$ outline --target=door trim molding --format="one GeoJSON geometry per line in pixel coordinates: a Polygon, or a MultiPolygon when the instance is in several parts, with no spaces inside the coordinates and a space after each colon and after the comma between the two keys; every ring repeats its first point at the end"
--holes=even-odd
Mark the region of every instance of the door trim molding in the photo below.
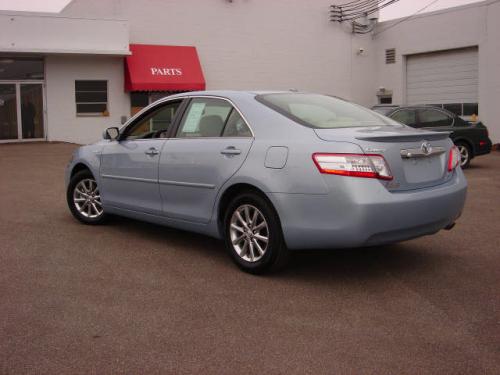
{"type": "Polygon", "coordinates": [[[158,180],[142,178],[129,177],[125,176],[110,175],[106,174],[101,174],[101,178],[106,178],[110,179],[123,180],[134,181],[139,182],[154,183],[158,183],[158,180]]]}
{"type": "Polygon", "coordinates": [[[159,183],[163,185],[173,185],[178,186],[195,187],[209,189],[215,189],[215,185],[211,184],[198,183],[184,182],[177,181],[163,180],[159,180],[159,183]]]}

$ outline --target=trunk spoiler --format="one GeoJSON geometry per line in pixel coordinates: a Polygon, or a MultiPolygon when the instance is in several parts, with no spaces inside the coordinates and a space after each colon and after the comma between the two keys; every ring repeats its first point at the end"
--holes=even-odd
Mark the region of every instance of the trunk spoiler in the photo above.
{"type": "Polygon", "coordinates": [[[406,134],[389,133],[381,134],[372,134],[368,135],[356,136],[356,139],[361,140],[367,141],[384,142],[412,142],[424,140],[439,140],[447,138],[452,132],[428,132],[422,131],[418,132],[406,134]]]}

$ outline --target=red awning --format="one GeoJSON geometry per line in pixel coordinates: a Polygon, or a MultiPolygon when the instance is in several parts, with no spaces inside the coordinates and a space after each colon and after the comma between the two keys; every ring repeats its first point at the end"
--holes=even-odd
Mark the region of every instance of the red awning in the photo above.
{"type": "Polygon", "coordinates": [[[127,56],[125,60],[125,91],[184,91],[205,90],[205,81],[201,67],[195,47],[183,46],[170,46],[150,45],[130,44],[131,55],[127,56]]]}

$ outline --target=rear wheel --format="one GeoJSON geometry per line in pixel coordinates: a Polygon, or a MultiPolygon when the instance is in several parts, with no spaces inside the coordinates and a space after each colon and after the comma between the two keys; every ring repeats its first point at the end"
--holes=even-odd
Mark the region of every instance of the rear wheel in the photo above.
{"type": "Polygon", "coordinates": [[[226,247],[234,262],[243,270],[255,274],[260,274],[269,271],[278,269],[285,265],[288,258],[288,250],[285,245],[278,216],[271,205],[259,195],[254,193],[244,193],[235,197],[230,203],[226,211],[224,223],[225,231],[225,241],[226,247]]]}
{"type": "Polygon", "coordinates": [[[463,142],[458,142],[456,145],[460,153],[461,160],[460,163],[461,167],[465,169],[469,166],[471,159],[471,155],[472,157],[470,146],[463,142]]]}
{"type": "Polygon", "coordinates": [[[87,170],[82,170],[72,177],[68,186],[67,195],[67,202],[70,210],[74,217],[86,224],[99,224],[103,222],[106,216],[102,206],[99,189],[96,181],[91,172],[87,170]]]}

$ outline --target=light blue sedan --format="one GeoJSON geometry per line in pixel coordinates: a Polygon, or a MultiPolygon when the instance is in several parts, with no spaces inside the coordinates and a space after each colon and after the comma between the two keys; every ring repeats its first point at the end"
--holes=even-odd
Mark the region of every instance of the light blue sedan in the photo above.
{"type": "Polygon", "coordinates": [[[86,224],[100,224],[110,215],[120,215],[209,235],[224,240],[228,252],[239,267],[248,272],[261,273],[284,265],[290,250],[309,248],[342,248],[387,244],[435,233],[453,226],[464,206],[467,184],[459,164],[460,156],[447,134],[413,129],[365,108],[338,98],[316,94],[291,92],[253,92],[205,91],[173,95],[158,101],[138,113],[121,128],[107,128],[102,141],[82,147],[75,151],[66,173],[67,199],[70,210],[77,219],[86,224]]]}

